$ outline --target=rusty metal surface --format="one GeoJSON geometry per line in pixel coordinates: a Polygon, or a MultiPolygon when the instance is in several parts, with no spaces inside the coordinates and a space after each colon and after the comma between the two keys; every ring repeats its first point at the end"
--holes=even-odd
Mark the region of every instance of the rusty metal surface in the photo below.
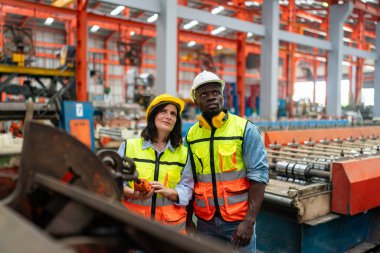
{"type": "Polygon", "coordinates": [[[70,184],[82,187],[88,190],[110,198],[119,200],[121,196],[119,189],[111,174],[104,164],[100,161],[94,153],[78,140],[62,131],[52,127],[33,122],[29,122],[25,125],[24,136],[24,140],[20,165],[19,179],[20,183],[18,185],[16,195],[30,188],[31,183],[34,173],[39,173],[47,175],[70,184]]]}
{"type": "MultiPolygon", "coordinates": [[[[130,212],[118,201],[113,201],[103,196],[99,196],[75,186],[68,186],[55,179],[45,175],[37,174],[34,181],[39,185],[47,188],[55,194],[64,196],[80,205],[82,210],[86,209],[91,210],[92,216],[99,219],[99,215],[104,223],[101,227],[102,235],[107,235],[107,232],[114,231],[118,229],[118,233],[114,235],[114,239],[120,238],[129,245],[123,245],[127,248],[141,249],[145,252],[170,252],[197,253],[206,252],[204,253],[232,252],[230,249],[215,241],[210,239],[197,240],[190,237],[181,235],[177,232],[159,224],[146,219],[130,212]]],[[[80,214],[75,218],[76,212],[71,212],[70,220],[83,216],[80,214]]],[[[113,252],[125,252],[121,246],[113,252]]],[[[100,231],[100,229],[93,227],[93,231],[100,231]]],[[[95,223],[92,220],[91,224],[95,223]]],[[[90,224],[84,225],[84,227],[90,224]]]]}

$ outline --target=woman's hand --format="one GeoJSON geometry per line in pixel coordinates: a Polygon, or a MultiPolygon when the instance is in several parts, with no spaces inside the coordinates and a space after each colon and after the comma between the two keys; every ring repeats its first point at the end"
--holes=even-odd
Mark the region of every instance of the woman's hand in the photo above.
{"type": "Polygon", "coordinates": [[[130,198],[135,199],[144,200],[148,199],[152,197],[154,193],[154,188],[149,192],[144,192],[136,191],[133,189],[127,186],[125,186],[124,189],[124,195],[126,198],[130,198]]]}
{"type": "Polygon", "coordinates": [[[161,183],[157,181],[153,181],[149,183],[152,187],[154,191],[154,193],[162,194],[163,196],[172,200],[176,202],[180,201],[179,200],[178,192],[174,189],[170,188],[167,188],[161,183]]]}

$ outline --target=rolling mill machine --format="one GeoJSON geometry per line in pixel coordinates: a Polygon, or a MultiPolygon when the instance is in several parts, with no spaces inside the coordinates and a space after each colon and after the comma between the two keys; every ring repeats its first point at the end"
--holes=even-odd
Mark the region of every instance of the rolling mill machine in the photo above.
{"type": "Polygon", "coordinates": [[[258,238],[258,249],[264,252],[343,252],[354,249],[358,252],[369,252],[380,245],[380,127],[359,127],[355,128],[315,129],[284,131],[269,131],[265,133],[265,141],[270,167],[270,181],[266,188],[264,203],[257,222],[258,238]]]}

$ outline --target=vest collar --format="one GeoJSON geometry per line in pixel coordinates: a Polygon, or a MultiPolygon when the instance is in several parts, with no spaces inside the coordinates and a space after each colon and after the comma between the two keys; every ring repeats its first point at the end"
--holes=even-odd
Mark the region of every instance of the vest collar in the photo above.
{"type": "MultiPolygon", "coordinates": [[[[150,140],[143,140],[142,144],[142,148],[143,150],[147,149],[151,147],[156,151],[158,152],[155,148],[153,144],[150,140]]],[[[169,139],[163,151],[162,151],[163,153],[166,149],[170,149],[173,153],[174,152],[174,148],[171,144],[171,142],[169,139]]],[[[161,153],[160,151],[159,153],[161,153]]]]}

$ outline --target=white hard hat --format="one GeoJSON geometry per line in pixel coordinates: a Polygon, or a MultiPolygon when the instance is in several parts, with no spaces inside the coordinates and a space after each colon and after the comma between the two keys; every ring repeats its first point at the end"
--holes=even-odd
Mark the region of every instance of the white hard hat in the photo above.
{"type": "Polygon", "coordinates": [[[215,74],[211,72],[205,70],[200,73],[194,78],[193,83],[191,89],[191,98],[194,103],[195,101],[195,92],[197,88],[204,84],[209,83],[219,83],[223,92],[225,84],[225,81],[221,79],[215,74]]]}

